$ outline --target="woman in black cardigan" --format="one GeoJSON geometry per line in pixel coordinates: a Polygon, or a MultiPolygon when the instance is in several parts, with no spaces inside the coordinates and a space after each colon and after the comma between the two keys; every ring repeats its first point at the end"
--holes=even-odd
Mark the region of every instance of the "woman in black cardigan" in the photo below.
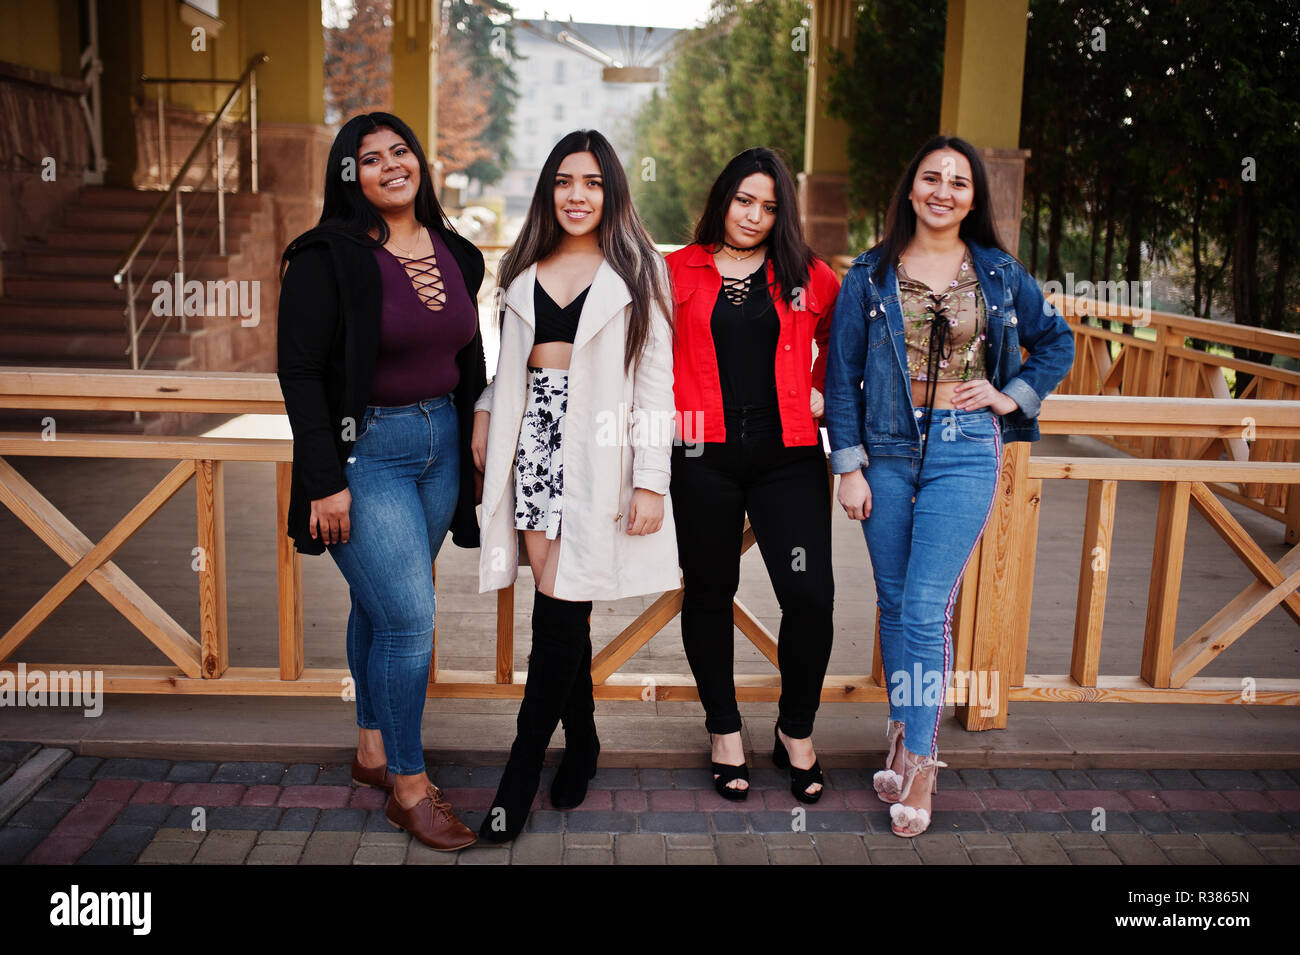
{"type": "Polygon", "coordinates": [[[278,328],[279,378],[295,442],[288,529],[299,551],[318,555],[328,548],[349,586],[348,658],[356,695],[359,741],[351,772],[355,781],[389,790],[386,818],[437,850],[456,850],[476,841],[426,775],[420,729],[432,648],[434,601],[431,565],[449,528],[458,546],[477,547],[475,472],[469,447],[474,403],[485,386],[485,365],[475,299],[484,274],[483,255],[451,228],[434,195],[425,156],[411,128],[389,113],[357,115],[340,129],[330,152],[321,222],[293,241],[284,252],[278,328]]]}

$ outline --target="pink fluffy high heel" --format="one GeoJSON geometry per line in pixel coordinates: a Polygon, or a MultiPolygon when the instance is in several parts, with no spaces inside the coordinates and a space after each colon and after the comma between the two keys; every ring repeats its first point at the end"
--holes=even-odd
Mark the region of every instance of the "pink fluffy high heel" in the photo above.
{"type": "Polygon", "coordinates": [[[904,729],[904,723],[900,721],[887,720],[886,736],[889,746],[885,769],[875,773],[872,782],[879,799],[888,804],[898,803],[903,785],[903,777],[892,769],[898,746],[902,745],[904,729]]]}
{"type": "Polygon", "coordinates": [[[897,802],[890,806],[891,830],[894,834],[904,838],[913,838],[927,830],[931,822],[931,815],[928,810],[904,805],[901,802],[909,793],[920,772],[927,769],[933,769],[929,777],[930,793],[937,792],[938,769],[948,765],[930,756],[916,756],[904,749],[904,783],[897,802]]]}

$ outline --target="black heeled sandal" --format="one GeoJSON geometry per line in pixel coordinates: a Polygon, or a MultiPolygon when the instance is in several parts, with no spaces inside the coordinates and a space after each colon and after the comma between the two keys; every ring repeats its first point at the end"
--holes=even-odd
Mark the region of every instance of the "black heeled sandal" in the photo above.
{"type": "Polygon", "coordinates": [[[777,729],[774,725],[774,746],[772,760],[779,769],[788,769],[791,775],[791,793],[800,802],[811,804],[818,802],[825,789],[824,777],[818,759],[811,768],[805,769],[793,766],[786,748],[780,737],[777,729]],[[814,793],[807,793],[806,788],[814,784],[819,784],[823,787],[814,793]]]}
{"type": "MultiPolygon", "coordinates": [[[[748,795],[749,772],[747,764],[734,765],[711,762],[712,771],[715,775],[714,781],[715,789],[721,797],[730,801],[744,801],[748,795]],[[726,784],[736,780],[744,780],[747,784],[745,788],[730,787],[726,784]]],[[[712,734],[710,734],[710,744],[712,748],[712,734]]]]}
{"type": "Polygon", "coordinates": [[[747,765],[743,764],[737,766],[712,762],[712,771],[715,775],[714,782],[715,788],[719,795],[726,799],[739,802],[745,800],[748,795],[748,787],[740,788],[729,787],[727,783],[736,780],[742,780],[749,783],[749,774],[747,765]]]}

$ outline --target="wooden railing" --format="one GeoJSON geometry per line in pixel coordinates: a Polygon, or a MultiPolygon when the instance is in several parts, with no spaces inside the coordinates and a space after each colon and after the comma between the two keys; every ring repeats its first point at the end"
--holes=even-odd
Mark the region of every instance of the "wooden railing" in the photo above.
{"type": "MultiPolygon", "coordinates": [[[[1223,354],[1233,346],[1300,360],[1300,335],[1129,307],[1082,298],[1050,295],[1075,332],[1076,359],[1057,395],[1112,395],[1181,398],[1212,398],[1238,401],[1238,427],[1216,435],[1097,434],[1099,438],[1132,454],[1148,458],[1274,462],[1300,462],[1300,441],[1261,436],[1253,426],[1255,401],[1300,401],[1300,373],[1223,354]],[[1234,400],[1227,373],[1251,375],[1251,381],[1234,400]],[[1087,321],[1097,317],[1124,325],[1137,334],[1121,333],[1087,321]],[[1188,339],[1209,343],[1210,351],[1188,347],[1188,339]]],[[[1286,543],[1300,543],[1300,531],[1290,490],[1285,484],[1215,481],[1215,492],[1286,523],[1286,543]]]]}
{"type": "MultiPolygon", "coordinates": [[[[954,618],[954,671],[985,676],[990,696],[967,692],[981,682],[957,681],[948,694],[968,730],[1005,727],[1009,700],[1232,703],[1245,701],[1241,680],[1200,678],[1195,674],[1279,603],[1300,624],[1300,546],[1274,564],[1208,488],[1223,480],[1268,488],[1300,485],[1300,462],[1031,457],[1027,443],[1008,446],[994,514],[966,575],[954,618]],[[1086,480],[1089,488],[1070,673],[1055,675],[1025,674],[1042,481],[1086,480]],[[1117,487],[1124,481],[1159,482],[1161,490],[1142,655],[1133,675],[1100,675],[1098,666],[1117,487]],[[1257,580],[1177,647],[1174,640],[1188,508],[1194,505],[1249,568],[1257,580]]],[[[109,692],[337,697],[348,670],[304,666],[301,561],[283,531],[288,502],[292,442],[283,440],[93,434],[0,433],[0,499],[70,567],[0,639],[0,669],[14,670],[21,643],[83,582],[95,588],[172,661],[161,666],[99,665],[109,692]],[[227,461],[261,461],[275,466],[278,518],[264,533],[277,547],[279,667],[236,666],[228,656],[223,468],[227,461]],[[19,456],[169,459],[177,465],[98,542],[92,542],[3,458],[19,456]],[[199,634],[189,634],[113,562],[114,555],[141,525],[194,477],[197,541],[205,557],[198,574],[199,634]]],[[[0,407],[44,410],[54,417],[62,410],[119,410],[283,414],[282,397],[274,374],[156,373],[0,367],[0,407]]],[[[1220,441],[1240,431],[1240,403],[1229,399],[1181,400],[1078,396],[1048,398],[1039,419],[1044,433],[1220,441]]],[[[592,659],[598,699],[696,699],[696,688],[688,673],[627,673],[620,668],[680,611],[681,591],[663,594],[592,659]]],[[[442,670],[433,656],[428,692],[431,697],[519,698],[525,675],[513,669],[513,590],[499,592],[497,652],[494,670],[442,670]]],[[[1300,402],[1257,399],[1250,404],[1258,441],[1300,440],[1300,402]]],[[[875,673],[827,676],[823,700],[884,701],[887,693],[877,651],[875,673]]],[[[1252,703],[1300,704],[1300,680],[1261,679],[1252,684],[1252,703]]],[[[740,700],[776,700],[780,690],[776,671],[735,677],[740,700]]],[[[734,617],[741,630],[774,665],[777,642],[738,601],[734,617]]],[[[40,589],[36,581],[10,579],[5,585],[40,589]]]]}

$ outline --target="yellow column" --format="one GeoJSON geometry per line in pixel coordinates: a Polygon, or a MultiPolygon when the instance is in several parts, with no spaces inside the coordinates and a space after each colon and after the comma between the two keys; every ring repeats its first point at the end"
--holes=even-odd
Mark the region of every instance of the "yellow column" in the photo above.
{"type": "Polygon", "coordinates": [[[827,116],[828,86],[831,74],[828,52],[836,49],[846,66],[852,62],[857,6],[855,0],[814,0],[811,11],[806,110],[804,168],[799,177],[800,214],[806,238],[817,252],[828,259],[848,252],[848,126],[844,121],[827,116]]]}
{"type": "Polygon", "coordinates": [[[1014,252],[1018,246],[1023,190],[1024,163],[1030,152],[1018,148],[1027,25],[1028,0],[949,0],[946,35],[940,132],[968,140],[979,149],[989,174],[996,224],[1003,243],[1014,252]]]}
{"type": "Polygon", "coordinates": [[[267,123],[324,123],[324,55],[320,0],[245,0],[239,7],[242,48],[237,76],[252,55],[260,51],[267,53],[271,60],[257,69],[259,119],[267,123]]]}
{"type": "Polygon", "coordinates": [[[80,51],[78,37],[78,12],[75,4],[60,0],[24,0],[24,2],[0,4],[0,60],[51,73],[80,78],[77,62],[80,51]]]}
{"type": "Polygon", "coordinates": [[[431,164],[436,193],[441,193],[441,164],[437,159],[437,69],[438,3],[433,0],[393,0],[392,57],[392,91],[393,113],[407,123],[416,134],[431,164]]]}
{"type": "MultiPolygon", "coordinates": [[[[240,43],[240,70],[255,53],[264,52],[270,59],[256,69],[259,130],[258,166],[259,188],[273,197],[276,243],[282,248],[291,238],[313,225],[319,216],[326,174],[341,175],[342,171],[325,169],[332,136],[324,123],[324,48],[320,0],[241,0],[237,8],[240,43]]],[[[246,142],[242,154],[249,155],[246,142]]]]}

